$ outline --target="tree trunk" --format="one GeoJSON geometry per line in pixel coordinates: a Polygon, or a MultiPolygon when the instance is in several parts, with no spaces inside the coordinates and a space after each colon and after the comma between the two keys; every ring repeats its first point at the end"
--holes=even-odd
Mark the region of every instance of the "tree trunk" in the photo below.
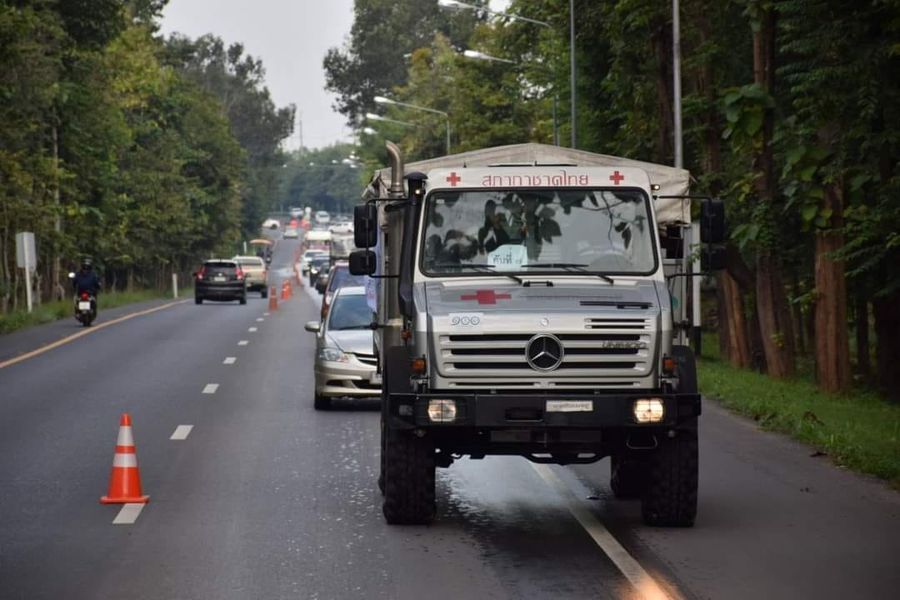
{"type": "MultiPolygon", "coordinates": [[[[783,281],[781,265],[773,246],[765,244],[758,247],[756,265],[756,285],[757,307],[762,345],[769,375],[780,378],[793,375],[795,368],[794,362],[793,337],[783,281]]],[[[774,203],[776,199],[774,158],[772,144],[774,125],[774,110],[766,109],[764,117],[760,143],[753,157],[754,184],[759,203],[766,204],[764,227],[776,228],[776,223],[774,203]]],[[[768,93],[773,93],[775,68],[775,10],[770,7],[760,7],[761,20],[753,35],[754,81],[768,93]]]]}
{"type": "Polygon", "coordinates": [[[664,22],[660,24],[651,37],[651,42],[657,62],[656,95],[659,114],[659,134],[657,144],[657,161],[663,164],[671,164],[674,158],[673,135],[673,116],[672,87],[673,83],[672,62],[672,47],[671,26],[667,27],[664,22]]]}
{"type": "Polygon", "coordinates": [[[740,290],[736,281],[726,271],[717,275],[720,308],[719,317],[720,355],[735,367],[746,368],[751,367],[751,358],[746,319],[740,290]]]}
{"type": "Polygon", "coordinates": [[[873,299],[873,310],[876,339],[876,356],[879,385],[889,397],[896,401],[900,401],[900,370],[895,363],[900,355],[900,292],[895,291],[892,295],[873,299]]]}
{"type": "Polygon", "coordinates": [[[53,242],[50,281],[50,299],[62,300],[65,296],[65,291],[61,282],[61,267],[60,246],[62,230],[61,194],[59,176],[59,151],[58,128],[55,123],[52,128],[52,145],[54,178],[53,183],[53,195],[56,213],[54,226],[56,238],[53,242]]]}
{"type": "Polygon", "coordinates": [[[850,387],[851,379],[847,325],[846,294],[846,283],[843,263],[832,260],[828,255],[843,246],[843,236],[835,231],[816,233],[815,278],[816,282],[815,331],[815,349],[817,382],[823,390],[834,393],[846,391],[850,387]]]}
{"type": "Polygon", "coordinates": [[[856,336],[857,358],[857,373],[861,376],[864,381],[868,380],[871,374],[871,364],[869,346],[869,314],[868,299],[864,290],[858,290],[856,294],[855,319],[856,336]]]}

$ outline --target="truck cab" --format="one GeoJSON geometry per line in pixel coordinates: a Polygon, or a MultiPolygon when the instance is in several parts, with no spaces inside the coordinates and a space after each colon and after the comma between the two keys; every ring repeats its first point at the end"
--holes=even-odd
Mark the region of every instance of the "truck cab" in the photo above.
{"type": "MultiPolygon", "coordinates": [[[[425,523],[434,517],[434,468],[447,467],[462,456],[517,455],[538,463],[586,463],[612,457],[612,489],[618,497],[641,497],[644,521],[651,525],[690,526],[696,518],[699,417],[701,411],[693,354],[683,341],[685,299],[674,298],[680,265],[667,260],[659,234],[665,227],[659,223],[659,185],[639,162],[531,144],[504,149],[517,160],[495,163],[498,149],[453,156],[404,168],[398,149],[389,147],[393,159],[390,188],[382,174],[369,186],[367,204],[356,209],[355,230],[356,251],[350,257],[351,272],[372,275],[369,292],[382,382],[382,459],[379,483],[384,494],[383,512],[389,523],[425,523]]],[[[664,198],[665,210],[691,222],[686,171],[651,165],[653,174],[682,198],[664,198]]]]}

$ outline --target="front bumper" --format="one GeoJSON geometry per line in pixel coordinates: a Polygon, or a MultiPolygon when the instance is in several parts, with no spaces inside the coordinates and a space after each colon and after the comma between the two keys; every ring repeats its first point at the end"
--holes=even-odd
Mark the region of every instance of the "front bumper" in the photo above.
{"type": "Polygon", "coordinates": [[[565,394],[544,394],[526,395],[477,393],[465,394],[454,393],[404,394],[392,394],[388,401],[387,411],[393,425],[398,427],[444,429],[456,427],[470,427],[480,429],[500,429],[505,428],[532,429],[670,428],[701,414],[701,398],[699,394],[667,394],[656,391],[645,391],[641,393],[565,394]],[[655,423],[637,423],[632,410],[636,399],[657,398],[662,399],[665,410],[663,420],[655,423]],[[457,403],[457,419],[450,423],[433,423],[427,413],[428,402],[433,399],[450,399],[457,403]],[[552,403],[558,401],[591,401],[591,411],[561,412],[552,410],[552,403]]]}
{"type": "Polygon", "coordinates": [[[376,378],[376,367],[359,362],[355,357],[346,362],[316,361],[314,372],[315,372],[316,390],[318,394],[328,397],[368,397],[379,396],[381,392],[380,380],[376,378]]]}

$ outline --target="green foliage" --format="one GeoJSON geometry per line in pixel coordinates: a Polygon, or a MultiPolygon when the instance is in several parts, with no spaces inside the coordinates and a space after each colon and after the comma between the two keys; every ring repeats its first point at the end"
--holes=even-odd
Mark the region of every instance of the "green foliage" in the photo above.
{"type": "Polygon", "coordinates": [[[350,158],[354,151],[354,146],[350,144],[336,144],[328,147],[309,151],[295,152],[289,159],[283,168],[282,187],[280,194],[281,211],[285,211],[290,207],[310,207],[314,210],[326,210],[333,214],[339,212],[350,212],[353,206],[357,204],[363,184],[362,171],[355,160],[350,158]]]}
{"type": "Polygon", "coordinates": [[[15,268],[14,233],[33,230],[37,239],[39,291],[44,298],[54,297],[57,260],[63,269],[83,255],[92,255],[111,287],[166,284],[160,273],[182,271],[208,255],[230,252],[246,230],[256,231],[262,215],[275,201],[282,160],[279,144],[291,130],[293,109],[275,109],[263,85],[263,66],[236,46],[226,49],[215,39],[173,41],[183,61],[172,61],[172,50],[153,34],[164,0],[61,0],[57,2],[0,3],[0,257],[0,314],[21,303],[24,293],[21,272],[15,268]]]}
{"type": "MultiPolygon", "coordinates": [[[[354,125],[359,125],[364,114],[377,108],[372,99],[378,95],[389,95],[393,87],[406,82],[406,57],[416,49],[427,46],[436,31],[445,36],[456,46],[464,46],[478,18],[472,11],[455,12],[443,9],[433,0],[357,0],[354,4],[354,21],[348,42],[344,48],[331,48],[323,60],[328,90],[338,95],[335,107],[354,125]]],[[[486,0],[471,0],[470,4],[487,5],[486,0]]]]}
{"type": "Polygon", "coordinates": [[[191,81],[203,88],[224,107],[232,133],[245,151],[246,164],[242,189],[241,220],[243,234],[247,237],[253,236],[267,213],[275,207],[278,195],[279,181],[286,158],[281,149],[281,143],[292,134],[295,112],[294,106],[276,108],[264,83],[265,72],[261,61],[245,54],[242,44],[234,43],[227,47],[221,39],[211,35],[192,40],[176,35],[167,40],[166,49],[167,62],[173,65],[191,81]]]}

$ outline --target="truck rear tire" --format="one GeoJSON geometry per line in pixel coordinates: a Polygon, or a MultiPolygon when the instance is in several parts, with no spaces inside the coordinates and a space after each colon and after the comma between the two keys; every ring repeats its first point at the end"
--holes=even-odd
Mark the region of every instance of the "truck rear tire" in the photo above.
{"type": "Polygon", "coordinates": [[[659,440],[659,446],[652,454],[648,462],[648,479],[642,500],[642,515],[644,523],[651,526],[678,527],[688,527],[693,526],[697,510],[699,464],[696,420],[693,427],[680,428],[673,438],[665,437],[659,440]]]}
{"type": "Polygon", "coordinates": [[[611,455],[610,474],[610,486],[615,498],[620,499],[639,499],[646,486],[648,464],[644,461],[615,455],[611,455]]]}
{"type": "Polygon", "coordinates": [[[433,520],[435,513],[435,448],[430,440],[416,436],[412,431],[392,429],[388,426],[385,430],[384,465],[385,473],[383,511],[386,521],[390,524],[427,524],[433,520]]]}

